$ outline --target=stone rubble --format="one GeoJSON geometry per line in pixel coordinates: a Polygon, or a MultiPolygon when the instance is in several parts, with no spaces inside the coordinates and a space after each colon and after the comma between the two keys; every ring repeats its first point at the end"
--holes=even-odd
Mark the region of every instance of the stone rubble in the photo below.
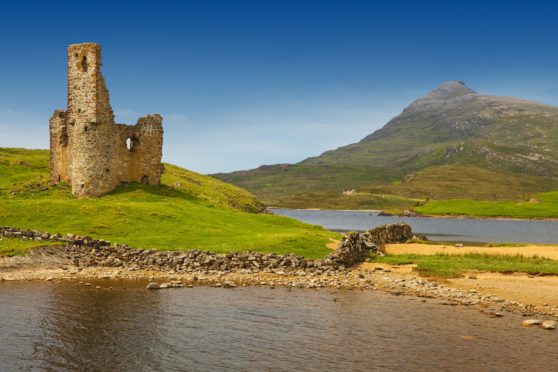
{"type": "Polygon", "coordinates": [[[11,227],[0,227],[0,235],[43,241],[67,242],[67,258],[77,267],[101,266],[106,267],[118,267],[139,270],[155,270],[179,272],[190,272],[208,270],[215,270],[225,272],[246,272],[251,273],[266,272],[311,273],[322,274],[343,271],[357,263],[362,262],[369,253],[382,254],[385,244],[406,241],[412,237],[411,228],[405,224],[394,224],[377,227],[362,233],[350,232],[342,238],[336,250],[323,259],[314,260],[291,254],[282,255],[273,253],[241,252],[218,254],[198,250],[182,251],[164,251],[132,248],[126,245],[118,244],[111,245],[109,241],[95,239],[74,234],[60,235],[28,230],[21,230],[11,227]]]}
{"type": "Polygon", "coordinates": [[[547,320],[543,322],[542,321],[541,328],[549,330],[553,330],[557,328],[558,322],[553,320],[547,320]]]}

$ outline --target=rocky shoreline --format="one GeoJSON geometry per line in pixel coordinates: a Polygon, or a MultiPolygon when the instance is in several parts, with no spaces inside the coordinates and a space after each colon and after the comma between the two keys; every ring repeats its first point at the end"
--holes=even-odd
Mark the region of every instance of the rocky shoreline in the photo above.
{"type": "Polygon", "coordinates": [[[343,237],[334,251],[325,258],[313,260],[292,254],[281,255],[272,253],[238,252],[219,254],[197,250],[183,251],[164,251],[145,249],[137,249],[121,244],[112,244],[108,241],[70,234],[64,235],[28,230],[22,230],[12,227],[0,227],[0,236],[4,236],[41,241],[67,242],[65,251],[66,257],[75,267],[89,267],[94,266],[122,268],[173,271],[177,273],[208,270],[216,270],[226,272],[241,272],[245,273],[274,272],[335,273],[344,271],[358,262],[362,262],[368,253],[384,254],[384,244],[404,242],[412,238],[412,231],[408,224],[391,224],[377,227],[363,233],[349,232],[343,237]]]}
{"type": "Polygon", "coordinates": [[[535,306],[507,300],[496,296],[478,293],[474,290],[462,291],[435,280],[394,273],[388,265],[362,262],[370,252],[383,254],[383,244],[406,241],[413,236],[409,225],[398,224],[378,227],[363,233],[350,232],[339,243],[338,248],[322,260],[313,260],[294,255],[265,254],[252,252],[244,253],[216,254],[200,251],[163,251],[134,249],[124,245],[110,245],[110,242],[70,234],[63,236],[31,231],[23,231],[10,227],[0,228],[0,235],[47,241],[62,241],[69,244],[49,251],[49,255],[58,255],[60,259],[53,267],[41,268],[13,267],[3,274],[0,266],[0,281],[19,280],[73,281],[78,285],[85,285],[94,280],[141,280],[150,282],[152,289],[187,287],[202,285],[226,288],[249,286],[259,286],[315,289],[330,288],[353,290],[380,290],[396,295],[406,295],[439,300],[441,304],[451,306],[460,305],[476,308],[495,317],[503,316],[505,312],[519,313],[528,316],[538,315],[550,319],[558,319],[558,309],[542,309],[535,306]]]}
{"type": "Polygon", "coordinates": [[[89,287],[96,290],[111,289],[120,281],[127,281],[131,280],[143,282],[147,289],[188,288],[203,286],[232,289],[237,287],[260,286],[271,288],[282,287],[293,290],[303,289],[308,290],[340,289],[347,290],[378,290],[398,296],[410,296],[437,301],[440,305],[451,306],[463,306],[475,309],[491,317],[501,317],[508,313],[516,313],[526,317],[537,317],[542,321],[558,319],[558,313],[532,305],[506,300],[496,296],[478,293],[474,291],[462,291],[444,283],[429,279],[395,273],[388,266],[374,263],[364,263],[342,272],[334,273],[278,272],[227,272],[216,270],[203,270],[181,273],[169,271],[92,266],[88,267],[76,267],[69,263],[56,269],[11,271],[9,275],[0,276],[0,282],[5,281],[40,280],[54,283],[61,282],[70,282],[78,286],[89,287]]]}

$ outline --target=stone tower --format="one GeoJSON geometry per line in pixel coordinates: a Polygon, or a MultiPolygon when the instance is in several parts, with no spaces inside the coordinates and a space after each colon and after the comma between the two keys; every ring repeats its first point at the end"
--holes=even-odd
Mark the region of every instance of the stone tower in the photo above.
{"type": "Polygon", "coordinates": [[[140,118],[136,125],[115,124],[107,87],[101,72],[101,49],[99,45],[91,43],[69,45],[68,52],[68,111],[56,110],[50,120],[51,179],[55,182],[63,181],[71,184],[73,195],[80,197],[85,196],[99,196],[112,190],[120,184],[136,181],[146,184],[159,184],[164,169],[161,162],[163,134],[162,118],[159,114],[150,115],[140,118]]]}

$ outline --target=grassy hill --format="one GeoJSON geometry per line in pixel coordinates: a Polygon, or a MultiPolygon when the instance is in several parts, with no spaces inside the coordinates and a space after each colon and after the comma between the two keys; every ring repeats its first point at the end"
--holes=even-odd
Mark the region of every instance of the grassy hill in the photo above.
{"type": "MultiPolygon", "coordinates": [[[[460,82],[447,82],[411,104],[382,128],[360,141],[293,164],[265,166],[252,170],[215,175],[220,179],[244,187],[270,205],[306,207],[365,208],[384,208],[386,194],[415,199],[439,199],[508,200],[517,201],[529,199],[532,194],[558,189],[558,108],[526,100],[478,94],[460,82]],[[341,190],[354,188],[358,192],[355,198],[341,196],[341,190]],[[323,200],[324,195],[331,195],[331,202],[323,200]]],[[[404,205],[411,208],[416,201],[405,201],[404,205]]],[[[393,208],[399,208],[401,200],[394,200],[393,208]]]]}
{"type": "Polygon", "coordinates": [[[6,225],[52,232],[82,234],[127,244],[139,248],[152,248],[168,250],[191,249],[200,249],[218,252],[244,251],[249,250],[262,252],[295,253],[310,257],[326,256],[331,251],[325,246],[333,239],[337,239],[339,234],[287,218],[271,215],[253,213],[261,210],[263,205],[248,192],[210,177],[167,164],[161,186],[147,186],[134,183],[117,189],[109,194],[97,199],[77,199],[72,197],[70,187],[63,184],[49,185],[49,153],[45,150],[33,150],[0,148],[0,225],[6,225]]]}

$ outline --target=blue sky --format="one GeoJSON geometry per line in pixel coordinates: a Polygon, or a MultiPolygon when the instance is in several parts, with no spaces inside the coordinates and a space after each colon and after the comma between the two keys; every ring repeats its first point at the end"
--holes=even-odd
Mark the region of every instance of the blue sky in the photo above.
{"type": "Polygon", "coordinates": [[[107,81],[118,122],[133,124],[139,116],[159,112],[165,117],[164,160],[205,173],[253,168],[263,164],[294,162],[358,140],[382,126],[413,100],[447,80],[462,80],[478,92],[532,99],[558,106],[558,6],[550,2],[414,1],[228,1],[196,1],[28,2],[24,1],[0,4],[0,146],[48,148],[48,119],[55,108],[65,109],[66,103],[66,46],[73,43],[96,42],[103,46],[103,73],[107,81]]]}

